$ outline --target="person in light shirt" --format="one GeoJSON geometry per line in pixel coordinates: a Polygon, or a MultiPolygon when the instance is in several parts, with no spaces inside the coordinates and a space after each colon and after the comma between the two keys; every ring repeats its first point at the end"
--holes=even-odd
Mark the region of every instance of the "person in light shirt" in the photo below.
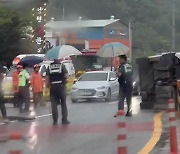
{"type": "Polygon", "coordinates": [[[29,111],[30,103],[30,98],[29,87],[30,83],[29,85],[30,76],[26,69],[27,69],[27,65],[25,64],[23,67],[23,69],[21,68],[19,75],[19,100],[22,100],[19,103],[19,105],[20,113],[27,112],[29,111]],[[25,108],[23,108],[23,104],[25,104],[25,108]]]}

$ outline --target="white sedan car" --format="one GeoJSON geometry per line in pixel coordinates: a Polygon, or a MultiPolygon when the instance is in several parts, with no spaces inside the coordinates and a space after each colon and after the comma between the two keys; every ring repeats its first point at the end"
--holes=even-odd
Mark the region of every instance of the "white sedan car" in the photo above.
{"type": "Polygon", "coordinates": [[[111,71],[93,71],[91,72],[87,72],[82,75],[73,86],[72,89],[71,94],[71,98],[72,102],[76,102],[80,99],[105,99],[105,101],[110,101],[113,95],[114,96],[118,96],[119,92],[119,85],[118,80],[115,73],[111,71]]]}

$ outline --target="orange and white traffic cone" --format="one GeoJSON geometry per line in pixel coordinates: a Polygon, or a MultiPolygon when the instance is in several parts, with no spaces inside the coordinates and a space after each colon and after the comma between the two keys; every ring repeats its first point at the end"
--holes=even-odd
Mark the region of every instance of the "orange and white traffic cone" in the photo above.
{"type": "Polygon", "coordinates": [[[117,123],[118,129],[118,137],[117,135],[118,145],[117,154],[127,154],[127,140],[126,142],[127,138],[126,126],[125,113],[123,110],[119,110],[117,113],[117,116],[120,117],[119,120],[118,125],[117,123]]]}
{"type": "Polygon", "coordinates": [[[173,99],[170,99],[169,102],[169,107],[168,109],[169,117],[170,133],[170,153],[173,154],[178,154],[178,147],[177,138],[176,123],[175,107],[175,103],[173,99]]]}

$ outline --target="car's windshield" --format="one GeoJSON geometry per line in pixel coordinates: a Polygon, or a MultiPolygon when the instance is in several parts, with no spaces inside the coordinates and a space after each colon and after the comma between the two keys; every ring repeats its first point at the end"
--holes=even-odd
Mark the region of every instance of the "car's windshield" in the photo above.
{"type": "Polygon", "coordinates": [[[107,81],[108,73],[86,73],[84,74],[80,77],[78,81],[107,81]]]}

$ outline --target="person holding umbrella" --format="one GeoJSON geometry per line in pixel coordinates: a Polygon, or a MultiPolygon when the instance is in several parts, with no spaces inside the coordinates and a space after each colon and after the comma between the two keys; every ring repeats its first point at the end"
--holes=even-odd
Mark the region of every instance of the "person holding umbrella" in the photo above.
{"type": "MultiPolygon", "coordinates": [[[[124,110],[124,103],[126,97],[127,105],[128,109],[127,110],[126,116],[131,117],[132,115],[132,100],[131,102],[132,94],[132,67],[131,65],[127,63],[127,57],[126,55],[122,55],[118,57],[120,57],[120,65],[118,69],[116,71],[117,75],[119,79],[118,78],[119,84],[119,97],[118,110],[124,110]]],[[[118,115],[113,116],[115,117],[118,115]]]]}
{"type": "Polygon", "coordinates": [[[52,110],[53,124],[53,125],[57,125],[58,121],[58,112],[57,105],[61,104],[62,116],[62,124],[66,125],[70,123],[67,118],[68,114],[66,102],[66,84],[68,76],[68,73],[65,67],[59,60],[55,59],[53,63],[51,63],[48,69],[46,75],[47,75],[46,82],[48,87],[49,85],[50,89],[50,98],[52,110]]]}
{"type": "MultiPolygon", "coordinates": [[[[121,43],[117,42],[112,42],[107,44],[106,44],[98,50],[97,55],[101,57],[106,57],[113,58],[118,56],[120,59],[120,65],[118,69],[116,71],[117,76],[119,79],[118,78],[119,84],[119,97],[118,110],[124,110],[124,101],[126,97],[128,109],[126,115],[127,116],[132,116],[131,98],[132,88],[132,67],[131,65],[127,63],[127,58],[126,54],[128,53],[129,49],[127,46],[121,43]]],[[[111,71],[113,66],[111,62],[111,71]]],[[[114,115],[115,118],[118,115],[114,115]]]]}
{"type": "Polygon", "coordinates": [[[41,103],[43,91],[43,79],[40,73],[39,72],[39,67],[41,67],[37,64],[34,65],[34,70],[31,75],[31,85],[33,93],[33,99],[34,107],[37,107],[37,105],[40,101],[41,103]]]}
{"type": "Polygon", "coordinates": [[[46,53],[45,57],[48,59],[54,59],[54,62],[50,64],[49,68],[47,70],[46,84],[50,87],[50,97],[52,109],[53,123],[55,125],[57,125],[58,121],[58,112],[57,105],[61,104],[62,116],[62,124],[66,125],[70,123],[67,118],[68,114],[66,102],[66,85],[68,76],[68,72],[65,67],[58,59],[60,59],[74,55],[81,55],[82,53],[77,49],[72,46],[68,45],[61,45],[63,46],[58,46],[51,49],[46,53]]]}

